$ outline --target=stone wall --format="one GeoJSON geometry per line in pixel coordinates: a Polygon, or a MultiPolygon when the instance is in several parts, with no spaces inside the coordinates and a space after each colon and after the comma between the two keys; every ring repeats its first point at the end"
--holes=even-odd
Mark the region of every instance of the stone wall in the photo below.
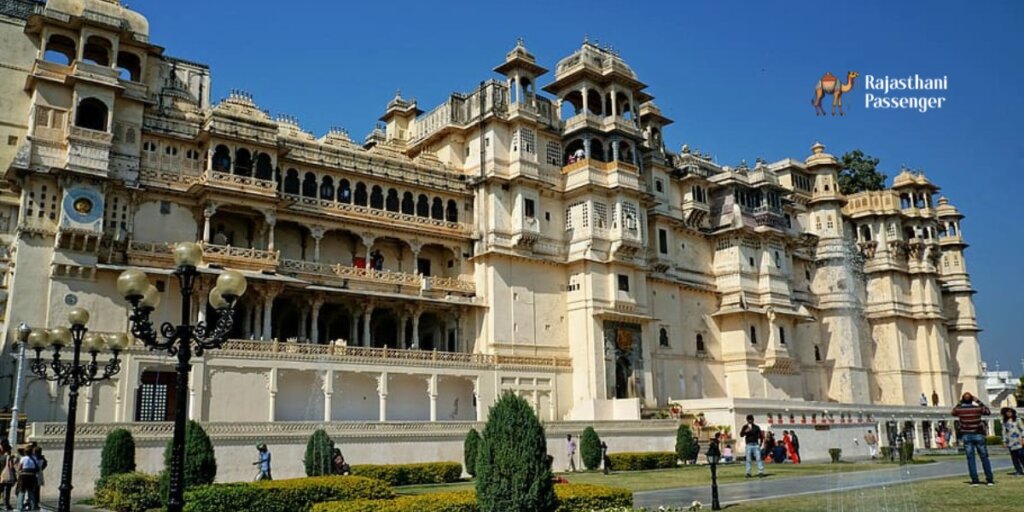
{"type": "MultiPolygon", "coordinates": [[[[447,461],[463,462],[463,440],[471,427],[483,432],[483,423],[467,422],[428,423],[424,422],[344,422],[324,423],[303,422],[209,423],[203,424],[214,443],[218,467],[217,482],[248,481],[255,477],[256,443],[266,442],[273,456],[273,476],[278,479],[304,476],[302,460],[307,439],[316,429],[323,428],[339,446],[350,464],[378,464],[447,461]]],[[[136,463],[140,471],[154,474],[163,469],[162,452],[174,429],[171,423],[96,423],[81,425],[76,429],[74,495],[91,496],[94,482],[99,476],[100,456],[105,435],[116,427],[132,430],[136,443],[136,463]]],[[[638,451],[670,451],[674,449],[676,423],[673,419],[624,422],[557,422],[545,424],[548,437],[548,451],[554,458],[554,469],[563,471],[568,465],[565,447],[565,434],[581,435],[586,426],[593,426],[609,446],[611,452],[638,451]]],[[[62,462],[65,425],[61,423],[32,423],[30,438],[40,443],[49,462],[43,495],[56,496],[62,462]]]]}

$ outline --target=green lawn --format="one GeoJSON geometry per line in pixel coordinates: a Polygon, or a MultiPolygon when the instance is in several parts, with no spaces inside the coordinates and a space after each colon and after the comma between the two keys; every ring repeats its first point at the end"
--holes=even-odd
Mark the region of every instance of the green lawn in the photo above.
{"type": "MultiPolygon", "coordinates": [[[[599,472],[559,473],[571,483],[599,484],[625,488],[635,491],[641,491],[692,486],[710,485],[710,471],[707,465],[698,465],[663,470],[615,472],[608,476],[599,472]]],[[[765,464],[765,472],[774,480],[800,476],[870,470],[878,468],[880,464],[863,462],[861,463],[819,464],[765,464]]],[[[399,494],[418,494],[473,489],[472,481],[450,484],[396,487],[395,492],[399,494]]],[[[743,481],[745,471],[743,462],[720,466],[718,473],[720,483],[727,483],[743,481]]]]}
{"type": "Polygon", "coordinates": [[[1024,478],[1017,478],[996,473],[997,483],[994,487],[970,487],[965,476],[916,482],[912,483],[838,493],[828,493],[755,501],[727,506],[723,508],[735,512],[818,512],[824,510],[850,511],[901,510],[936,511],[965,510],[992,512],[1018,512],[1023,509],[1022,502],[1024,498],[1024,478]]]}

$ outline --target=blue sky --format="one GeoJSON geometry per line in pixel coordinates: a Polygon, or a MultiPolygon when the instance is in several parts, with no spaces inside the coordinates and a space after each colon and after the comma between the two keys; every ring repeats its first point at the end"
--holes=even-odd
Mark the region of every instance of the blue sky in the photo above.
{"type": "Polygon", "coordinates": [[[721,163],[806,156],[817,139],[836,155],[857,147],[882,160],[881,167],[892,177],[901,165],[922,169],[967,216],[961,228],[971,244],[966,257],[975,287],[984,358],[1020,373],[1024,352],[1020,332],[1021,304],[1015,300],[1024,283],[1020,262],[1024,224],[1011,208],[1020,205],[1016,184],[1024,170],[1024,146],[1018,128],[1024,112],[1024,40],[1013,31],[1024,22],[1024,2],[776,2],[609,2],[594,0],[583,2],[387,2],[137,0],[126,2],[150,18],[152,41],[167,48],[167,54],[211,65],[214,99],[220,99],[233,87],[248,90],[265,110],[297,116],[304,127],[320,135],[332,126],[343,126],[359,140],[368,132],[397,88],[427,111],[453,91],[467,91],[487,77],[519,37],[547,68],[577,48],[585,35],[615,47],[646,84],[665,114],[676,121],[664,134],[668,146],[676,151],[684,142],[713,154],[721,163]],[[865,110],[862,81],[846,100],[850,113],[845,118],[815,117],[810,102],[815,82],[826,70],[842,77],[849,69],[872,75],[949,76],[944,108],[930,112],[865,110]]]}

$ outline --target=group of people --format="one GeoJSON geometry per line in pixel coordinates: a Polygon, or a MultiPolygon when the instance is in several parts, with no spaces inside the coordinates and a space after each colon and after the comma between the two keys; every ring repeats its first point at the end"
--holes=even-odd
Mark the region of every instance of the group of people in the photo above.
{"type": "Polygon", "coordinates": [[[17,497],[16,502],[17,510],[40,510],[40,489],[44,484],[44,471],[47,466],[47,461],[40,447],[34,442],[18,447],[16,453],[7,439],[1,439],[0,444],[0,489],[5,510],[15,510],[11,503],[11,493],[15,493],[17,497]]]}
{"type": "MultiPolygon", "coordinates": [[[[981,459],[987,485],[994,485],[994,478],[989,457],[986,439],[986,427],[982,418],[991,414],[990,408],[968,392],[963,394],[960,401],[951,413],[959,420],[958,440],[964,445],[971,485],[980,485],[975,454],[981,459]]],[[[1024,476],[1024,425],[1024,420],[1019,418],[1015,409],[1005,406],[1000,412],[1002,423],[1002,442],[1011,455],[1015,476],[1024,476]]]]}
{"type": "MultiPolygon", "coordinates": [[[[933,392],[931,396],[931,400],[932,406],[937,407],[939,404],[939,396],[937,392],[933,390],[933,392]]],[[[919,401],[920,405],[926,407],[929,405],[928,399],[925,394],[926,393],[921,393],[919,401]]]]}
{"type": "Polygon", "coordinates": [[[746,442],[745,455],[746,478],[752,478],[752,462],[757,461],[758,477],[764,477],[764,462],[783,463],[788,460],[792,463],[800,463],[800,441],[795,431],[783,430],[781,441],[776,439],[773,432],[764,432],[759,426],[755,424],[753,415],[747,415],[745,424],[740,432],[740,436],[746,442]]]}

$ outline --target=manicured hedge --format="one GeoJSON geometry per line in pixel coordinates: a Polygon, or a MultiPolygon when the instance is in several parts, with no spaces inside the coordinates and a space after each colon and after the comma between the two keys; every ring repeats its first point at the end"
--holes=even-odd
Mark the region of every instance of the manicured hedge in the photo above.
{"type": "Polygon", "coordinates": [[[632,471],[656,469],[673,468],[677,466],[677,454],[674,452],[623,452],[607,454],[611,462],[611,466],[616,471],[632,471]]]}
{"type": "MultiPolygon", "coordinates": [[[[370,500],[336,501],[313,505],[312,512],[479,512],[474,491],[458,491],[399,497],[391,500],[370,500]]],[[[632,494],[630,490],[587,484],[561,484],[554,487],[558,503],[557,512],[587,512],[612,508],[632,506],[632,494]]]]}
{"type": "Polygon", "coordinates": [[[460,481],[462,473],[462,465],[458,462],[433,462],[429,463],[396,464],[386,465],[352,465],[350,474],[370,478],[385,482],[392,486],[450,483],[460,481]]]}
{"type": "Polygon", "coordinates": [[[389,486],[383,482],[359,476],[322,476],[250,483],[218,484],[197,487],[186,492],[186,512],[297,512],[308,511],[314,503],[338,500],[353,500],[366,499],[379,500],[394,497],[389,486]]]}
{"type": "Polygon", "coordinates": [[[117,512],[142,512],[160,506],[162,501],[159,491],[159,483],[156,476],[138,472],[114,474],[101,479],[97,483],[94,500],[96,506],[117,512]]]}

